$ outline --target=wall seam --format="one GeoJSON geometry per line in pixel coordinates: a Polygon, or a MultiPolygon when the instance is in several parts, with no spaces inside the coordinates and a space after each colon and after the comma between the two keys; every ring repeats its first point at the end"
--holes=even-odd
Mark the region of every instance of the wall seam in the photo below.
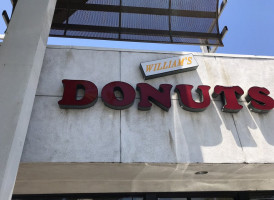
{"type": "MultiPolygon", "coordinates": [[[[231,114],[234,124],[238,138],[241,146],[241,148],[243,152],[244,153],[244,151],[242,143],[240,138],[239,135],[238,129],[234,118],[233,114],[231,114]]],[[[245,161],[246,160],[245,155],[243,153],[244,156],[245,161]]]]}
{"type": "MultiPolygon", "coordinates": [[[[121,128],[122,125],[121,120],[121,116],[122,110],[120,110],[120,164],[122,161],[122,137],[121,139],[122,135],[122,126],[121,128]]],[[[121,60],[121,56],[122,52],[120,50],[119,52],[120,60],[119,58],[120,62],[119,64],[120,70],[120,81],[123,81],[121,80],[122,72],[121,60]]]]}

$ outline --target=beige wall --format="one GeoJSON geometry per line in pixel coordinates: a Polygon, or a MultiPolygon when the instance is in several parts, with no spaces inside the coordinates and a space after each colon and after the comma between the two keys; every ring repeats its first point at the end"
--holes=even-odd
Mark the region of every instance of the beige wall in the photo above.
{"type": "Polygon", "coordinates": [[[133,51],[54,46],[47,47],[47,49],[27,136],[21,161],[25,163],[40,162],[116,162],[129,163],[133,162],[172,163],[274,163],[274,138],[273,134],[274,124],[274,110],[266,114],[258,114],[249,111],[243,97],[239,103],[245,107],[237,114],[225,113],[221,111],[222,104],[220,99],[214,99],[206,111],[198,113],[188,112],[179,107],[177,96],[173,91],[177,84],[207,85],[211,86],[210,94],[216,85],[232,86],[239,85],[246,93],[250,87],[255,86],[265,87],[272,92],[270,96],[274,97],[274,86],[273,82],[274,68],[274,57],[245,56],[193,53],[199,64],[198,70],[144,81],[139,68],[140,63],[177,56],[183,53],[133,51]],[[100,96],[95,106],[82,110],[63,110],[59,108],[57,102],[61,99],[63,91],[62,79],[76,79],[93,81],[97,86],[100,93],[103,86],[112,81],[124,81],[135,87],[137,83],[146,82],[157,88],[163,83],[173,84],[172,95],[172,106],[168,113],[154,105],[150,111],[139,111],[136,106],[139,101],[138,92],[134,105],[128,109],[121,111],[111,109],[103,105],[100,96]]]}

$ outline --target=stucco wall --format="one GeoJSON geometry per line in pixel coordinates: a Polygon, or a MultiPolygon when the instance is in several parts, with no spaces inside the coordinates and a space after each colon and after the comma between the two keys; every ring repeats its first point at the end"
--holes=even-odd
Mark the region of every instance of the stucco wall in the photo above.
{"type": "Polygon", "coordinates": [[[245,107],[239,112],[235,114],[221,112],[222,103],[219,98],[212,100],[210,106],[203,112],[195,113],[186,111],[180,108],[174,89],[177,84],[192,84],[195,88],[199,85],[211,85],[210,95],[216,85],[232,86],[239,85],[246,93],[250,87],[255,86],[265,87],[271,92],[270,96],[274,98],[274,57],[242,56],[210,54],[206,55],[193,53],[199,64],[198,70],[144,81],[139,68],[140,63],[177,56],[181,53],[155,52],[97,49],[70,47],[51,47],[47,48],[33,110],[21,162],[143,162],[178,163],[274,163],[274,110],[266,114],[258,114],[249,111],[243,97],[239,103],[245,107]],[[168,113],[154,105],[150,111],[140,111],[136,108],[139,101],[138,92],[134,105],[128,109],[121,111],[113,110],[105,106],[99,97],[98,102],[91,108],[80,110],[66,110],[60,109],[57,103],[61,98],[63,93],[62,79],[69,79],[88,80],[94,82],[97,86],[100,94],[104,85],[112,81],[123,81],[129,83],[135,88],[137,83],[146,82],[157,88],[163,83],[168,83],[174,85],[171,93],[172,101],[172,106],[168,113]]]}

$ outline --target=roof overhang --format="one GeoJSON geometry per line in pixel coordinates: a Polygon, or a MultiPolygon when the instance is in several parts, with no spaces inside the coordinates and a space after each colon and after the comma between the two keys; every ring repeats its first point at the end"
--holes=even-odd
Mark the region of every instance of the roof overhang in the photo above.
{"type": "Polygon", "coordinates": [[[218,22],[219,12],[219,0],[197,0],[193,1],[185,0],[152,0],[148,1],[140,0],[136,1],[124,0],[58,0],[57,3],[50,33],[50,36],[57,37],[96,39],[127,41],[149,42],[158,43],[187,44],[214,46],[223,46],[222,39],[222,35],[219,30],[218,22]]]}

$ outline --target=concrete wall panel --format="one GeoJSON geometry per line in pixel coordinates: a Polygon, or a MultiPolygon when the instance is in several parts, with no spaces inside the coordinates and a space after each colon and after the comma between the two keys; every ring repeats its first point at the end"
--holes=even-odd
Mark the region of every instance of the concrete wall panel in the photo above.
{"type": "MultiPolygon", "coordinates": [[[[269,60],[249,58],[222,58],[216,57],[217,62],[219,67],[222,71],[222,75],[220,78],[225,79],[228,86],[239,85],[243,89],[246,95],[249,88],[254,86],[265,87],[271,92],[270,96],[274,97],[274,87],[273,83],[274,67],[273,68],[274,60],[269,60]]],[[[244,100],[244,98],[241,99],[244,100]]]]}
{"type": "Polygon", "coordinates": [[[150,111],[139,111],[136,109],[129,109],[121,113],[121,136],[122,162],[149,162],[188,163],[194,163],[198,162],[205,163],[239,163],[244,162],[244,156],[233,120],[232,115],[220,111],[220,102],[216,101],[211,104],[206,111],[199,113],[188,112],[179,107],[178,100],[173,100],[171,109],[167,113],[156,106],[153,106],[150,111]]]}
{"type": "Polygon", "coordinates": [[[112,51],[94,51],[86,50],[64,49],[47,49],[41,74],[40,80],[37,91],[37,95],[63,96],[63,89],[62,80],[65,79],[87,80],[92,82],[96,84],[100,92],[102,88],[108,82],[120,80],[120,53],[112,51]]]}
{"type": "Polygon", "coordinates": [[[120,112],[112,110],[104,106],[100,99],[94,107],[88,109],[78,110],[69,110],[59,109],[57,102],[61,99],[58,97],[41,97],[37,96],[35,100],[34,108],[32,114],[31,120],[21,162],[120,162],[120,112]]]}
{"type": "Polygon", "coordinates": [[[233,115],[235,122],[239,135],[241,142],[242,147],[246,158],[246,162],[251,163],[257,162],[262,163],[270,163],[268,162],[274,163],[274,122],[274,112],[272,111],[266,114],[259,114],[252,112],[247,108],[246,102],[244,108],[238,113],[233,115]]]}

